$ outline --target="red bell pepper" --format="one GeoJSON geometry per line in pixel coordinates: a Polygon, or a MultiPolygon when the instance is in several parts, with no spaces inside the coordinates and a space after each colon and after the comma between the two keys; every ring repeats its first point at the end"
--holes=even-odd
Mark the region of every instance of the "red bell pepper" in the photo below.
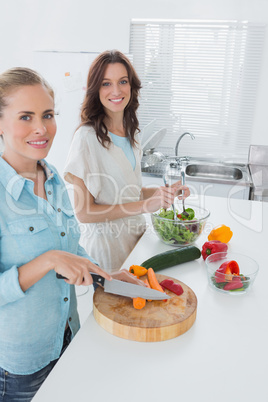
{"type": "Polygon", "coordinates": [[[233,290],[238,289],[243,287],[243,284],[241,279],[240,276],[235,276],[237,277],[233,277],[231,282],[227,283],[224,287],[223,289],[226,290],[233,290]]]}
{"type": "MultiPolygon", "coordinates": [[[[215,281],[218,283],[230,281],[233,279],[233,275],[235,275],[239,276],[240,270],[239,271],[239,266],[237,262],[233,260],[229,261],[225,261],[216,271],[215,274],[215,281]]],[[[242,280],[239,277],[240,281],[242,280]]]]}
{"type": "MultiPolygon", "coordinates": [[[[228,249],[228,245],[217,240],[215,240],[211,241],[205,242],[203,246],[202,245],[202,250],[201,254],[202,254],[204,260],[206,260],[207,257],[212,254],[220,252],[227,252],[228,249]]],[[[212,257],[211,261],[216,261],[217,259],[216,255],[214,260],[212,257]]]]}
{"type": "Polygon", "coordinates": [[[177,295],[181,295],[183,293],[183,289],[181,285],[173,282],[173,281],[169,279],[166,279],[159,283],[164,289],[168,289],[169,290],[177,295]]]}

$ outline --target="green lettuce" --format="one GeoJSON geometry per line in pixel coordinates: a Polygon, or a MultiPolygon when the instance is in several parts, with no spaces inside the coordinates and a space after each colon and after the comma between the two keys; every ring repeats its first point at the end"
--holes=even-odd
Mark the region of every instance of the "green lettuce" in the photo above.
{"type": "Polygon", "coordinates": [[[183,215],[181,213],[181,220],[179,217],[179,221],[174,221],[174,214],[173,210],[169,210],[161,209],[159,213],[152,215],[152,220],[154,228],[157,233],[162,240],[166,243],[176,245],[193,243],[202,231],[202,224],[194,220],[195,214],[194,210],[190,208],[185,209],[189,215],[187,218],[187,220],[183,219],[183,215]],[[167,219],[165,220],[159,218],[161,218],[167,219]]]}

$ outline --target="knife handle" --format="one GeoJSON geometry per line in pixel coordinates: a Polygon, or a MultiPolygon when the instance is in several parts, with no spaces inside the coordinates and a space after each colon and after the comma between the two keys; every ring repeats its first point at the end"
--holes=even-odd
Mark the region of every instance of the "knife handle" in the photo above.
{"type": "MultiPolygon", "coordinates": [[[[104,286],[104,284],[105,278],[95,273],[92,273],[90,272],[91,277],[92,275],[93,283],[99,284],[103,286],[104,286]]],[[[56,272],[56,277],[59,279],[68,279],[68,278],[61,275],[57,273],[56,272]]]]}

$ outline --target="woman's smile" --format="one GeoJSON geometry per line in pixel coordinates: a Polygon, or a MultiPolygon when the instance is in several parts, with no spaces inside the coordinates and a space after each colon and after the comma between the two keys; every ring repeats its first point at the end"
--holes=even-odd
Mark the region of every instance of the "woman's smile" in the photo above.
{"type": "Polygon", "coordinates": [[[124,101],[124,97],[120,97],[122,98],[113,99],[109,99],[110,101],[111,102],[118,105],[122,103],[124,101]]]}
{"type": "Polygon", "coordinates": [[[110,116],[115,113],[121,113],[123,117],[124,110],[128,104],[130,100],[131,94],[131,88],[127,71],[125,66],[121,63],[112,63],[107,66],[105,71],[104,76],[101,87],[99,91],[99,97],[102,104],[106,112],[110,116]]]}
{"type": "Polygon", "coordinates": [[[48,139],[44,139],[46,140],[32,141],[27,141],[28,144],[35,148],[46,148],[47,145],[49,141],[48,139]]]}

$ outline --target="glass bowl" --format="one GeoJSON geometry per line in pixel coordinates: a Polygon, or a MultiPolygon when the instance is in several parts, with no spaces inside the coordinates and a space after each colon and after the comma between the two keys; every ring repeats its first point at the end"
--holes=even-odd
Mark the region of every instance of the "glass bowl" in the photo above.
{"type": "MultiPolygon", "coordinates": [[[[236,253],[230,252],[221,252],[219,253],[215,253],[208,256],[205,261],[206,262],[207,272],[209,284],[213,289],[223,293],[232,294],[242,294],[248,291],[251,287],[257,275],[259,268],[258,264],[255,260],[248,256],[243,254],[236,253]],[[238,264],[239,268],[239,275],[232,274],[228,273],[224,273],[225,269],[219,269],[225,262],[225,266],[229,261],[234,261],[238,264]]],[[[236,265],[232,263],[234,266],[236,265]]]]}
{"type": "MultiPolygon", "coordinates": [[[[178,247],[192,244],[196,241],[202,232],[205,225],[206,221],[210,214],[209,210],[196,206],[192,206],[187,204],[186,208],[192,208],[195,213],[195,217],[191,220],[180,220],[176,221],[173,219],[169,219],[158,216],[160,210],[156,212],[151,214],[151,219],[153,226],[155,232],[162,241],[166,244],[178,247]]],[[[182,206],[177,203],[176,202],[175,207],[180,215],[182,211],[182,206]]],[[[168,208],[167,211],[172,211],[172,208],[168,208]]]]}

